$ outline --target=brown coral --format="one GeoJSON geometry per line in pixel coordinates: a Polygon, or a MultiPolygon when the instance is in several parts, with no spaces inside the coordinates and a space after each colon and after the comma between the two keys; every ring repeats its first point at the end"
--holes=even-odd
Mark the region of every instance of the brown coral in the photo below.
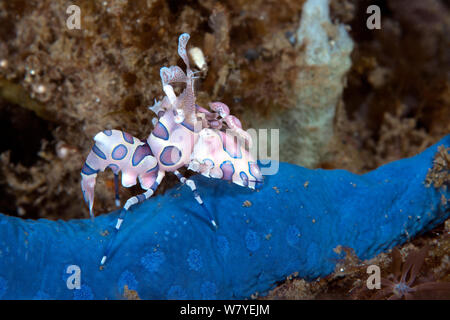
{"type": "Polygon", "coordinates": [[[425,182],[427,186],[433,185],[435,188],[439,188],[443,186],[450,187],[450,147],[446,147],[442,145],[438,147],[438,151],[435,156],[433,162],[433,167],[429,169],[426,177],[425,182]]]}

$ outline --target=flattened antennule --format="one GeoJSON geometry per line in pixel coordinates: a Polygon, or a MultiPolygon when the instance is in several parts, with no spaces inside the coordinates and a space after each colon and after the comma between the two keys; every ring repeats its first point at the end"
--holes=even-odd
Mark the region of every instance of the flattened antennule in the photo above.
{"type": "Polygon", "coordinates": [[[190,71],[190,65],[186,50],[187,44],[190,38],[190,35],[188,33],[184,33],[179,36],[178,52],[179,56],[182,58],[189,71],[190,71]]]}
{"type": "Polygon", "coordinates": [[[161,68],[160,72],[160,76],[163,84],[163,86],[171,83],[178,82],[187,82],[187,77],[183,70],[180,67],[176,66],[172,66],[168,68],[166,67],[161,68]]]}

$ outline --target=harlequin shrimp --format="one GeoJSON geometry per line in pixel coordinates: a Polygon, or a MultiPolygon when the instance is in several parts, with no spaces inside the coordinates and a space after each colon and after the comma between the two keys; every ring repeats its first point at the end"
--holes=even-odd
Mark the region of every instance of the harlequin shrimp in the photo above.
{"type": "Polygon", "coordinates": [[[109,255],[114,240],[130,207],[151,197],[160,184],[167,172],[175,174],[182,184],[186,184],[192,190],[194,198],[203,209],[212,226],[216,229],[217,223],[198,192],[194,181],[183,176],[178,170],[182,166],[208,177],[227,180],[242,186],[255,189],[262,185],[263,179],[259,167],[249,151],[252,144],[252,137],[242,129],[240,120],[231,114],[229,108],[221,102],[213,102],[209,104],[211,111],[197,105],[194,89],[195,72],[191,70],[186,48],[190,35],[184,32],[179,38],[178,53],[186,65],[186,74],[179,66],[164,67],[159,71],[165,96],[161,101],[156,101],[150,108],[157,116],[152,121],[154,128],[146,140],[141,140],[125,132],[117,130],[106,130],[99,133],[93,138],[95,142],[83,166],[81,174],[81,186],[84,198],[89,208],[91,218],[93,218],[94,190],[97,174],[109,168],[114,172],[116,205],[121,206],[118,192],[119,184],[119,172],[121,172],[121,182],[124,187],[130,187],[136,184],[138,179],[141,186],[146,191],[127,200],[121,210],[115,227],[115,231],[107,246],[100,263],[104,265],[109,255]],[[176,83],[186,84],[182,92],[177,96],[172,85],[176,83]]]}

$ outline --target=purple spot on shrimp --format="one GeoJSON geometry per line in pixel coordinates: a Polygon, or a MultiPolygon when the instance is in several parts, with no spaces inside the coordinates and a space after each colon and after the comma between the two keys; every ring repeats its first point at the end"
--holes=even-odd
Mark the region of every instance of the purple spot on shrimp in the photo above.
{"type": "Polygon", "coordinates": [[[259,167],[256,162],[249,162],[249,171],[251,175],[255,178],[256,178],[257,182],[262,182],[262,175],[260,171],[259,167]]]}
{"type": "Polygon", "coordinates": [[[83,165],[82,172],[83,174],[88,175],[96,174],[99,170],[95,170],[92,168],[86,163],[83,165]]]}
{"type": "Polygon", "coordinates": [[[248,185],[248,178],[247,174],[243,171],[241,171],[240,174],[240,176],[243,182],[243,184],[246,188],[248,185]]]}
{"type": "Polygon", "coordinates": [[[135,151],[132,158],[132,164],[133,166],[137,166],[146,156],[151,155],[151,151],[149,146],[146,142],[146,144],[138,146],[135,151]]]}
{"type": "MultiPolygon", "coordinates": [[[[148,145],[148,143],[146,139],[140,139],[141,143],[142,141],[143,143],[148,145]]],[[[154,155],[151,149],[150,148],[149,146],[149,155],[154,156],[154,155]]]]}
{"type": "Polygon", "coordinates": [[[241,148],[240,147],[240,143],[238,140],[237,136],[235,136],[229,135],[221,131],[219,131],[220,136],[222,141],[223,149],[233,158],[238,159],[242,158],[241,148]]]}
{"type": "Polygon", "coordinates": [[[114,164],[110,164],[106,167],[109,168],[113,171],[114,174],[117,174],[120,169],[118,165],[114,164]]]}
{"type": "Polygon", "coordinates": [[[163,150],[160,155],[160,159],[161,163],[167,166],[171,166],[176,164],[181,158],[182,154],[181,150],[180,150],[174,146],[168,146],[163,149],[163,150]]]}
{"type": "Polygon", "coordinates": [[[186,122],[186,120],[182,122],[181,121],[181,125],[182,125],[189,130],[193,132],[194,132],[194,126],[186,122]]]}
{"type": "Polygon", "coordinates": [[[165,126],[159,122],[158,122],[152,132],[153,135],[159,138],[164,140],[168,140],[169,136],[168,130],[167,130],[165,126]]]}
{"type": "Polygon", "coordinates": [[[92,149],[93,152],[99,157],[105,160],[107,159],[106,155],[100,150],[96,144],[95,143],[92,149]]]}
{"type": "Polygon", "coordinates": [[[124,132],[122,132],[123,137],[125,141],[131,144],[135,143],[134,142],[133,136],[131,134],[124,132]]]}
{"type": "Polygon", "coordinates": [[[112,130],[111,130],[107,129],[109,130],[104,130],[103,132],[105,135],[110,136],[112,135],[112,130]]]}
{"type": "Polygon", "coordinates": [[[233,164],[232,165],[231,161],[226,160],[228,161],[224,161],[220,166],[221,169],[223,173],[223,175],[222,179],[225,180],[232,180],[232,177],[235,171],[233,164]]]}
{"type": "Polygon", "coordinates": [[[115,160],[122,160],[126,156],[128,151],[125,145],[121,144],[117,145],[112,152],[112,158],[115,160]]]}
{"type": "Polygon", "coordinates": [[[156,166],[146,171],[146,173],[153,172],[153,171],[157,171],[159,168],[159,167],[157,164],[156,166]]]}

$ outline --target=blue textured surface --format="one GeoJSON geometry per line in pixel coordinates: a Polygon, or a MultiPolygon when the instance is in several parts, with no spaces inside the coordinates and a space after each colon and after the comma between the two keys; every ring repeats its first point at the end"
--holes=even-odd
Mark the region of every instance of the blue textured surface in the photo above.
{"type": "Polygon", "coordinates": [[[137,291],[142,299],[174,299],[245,298],[257,291],[263,294],[278,281],[295,272],[308,279],[332,273],[338,256],[332,249],[340,245],[354,248],[357,255],[363,259],[370,258],[427,230],[444,221],[450,214],[449,206],[441,197],[450,198],[448,190],[425,187],[424,180],[439,145],[450,145],[450,135],[438,143],[415,157],[394,162],[361,176],[342,170],[310,170],[293,165],[281,163],[278,175],[266,177],[264,188],[256,192],[218,180],[195,177],[198,189],[219,223],[219,228],[215,233],[201,216],[200,211],[188,187],[179,186],[134,208],[126,217],[110,257],[104,270],[99,271],[99,264],[106,242],[111,235],[104,235],[105,230],[112,230],[119,212],[99,216],[93,224],[90,220],[56,221],[41,220],[33,221],[0,215],[0,298],[7,299],[106,299],[123,298],[124,286],[137,291]],[[81,269],[81,289],[69,290],[66,285],[67,276],[66,269],[68,265],[78,265],[81,269]],[[247,199],[253,204],[249,207],[242,206],[247,199]]]}

